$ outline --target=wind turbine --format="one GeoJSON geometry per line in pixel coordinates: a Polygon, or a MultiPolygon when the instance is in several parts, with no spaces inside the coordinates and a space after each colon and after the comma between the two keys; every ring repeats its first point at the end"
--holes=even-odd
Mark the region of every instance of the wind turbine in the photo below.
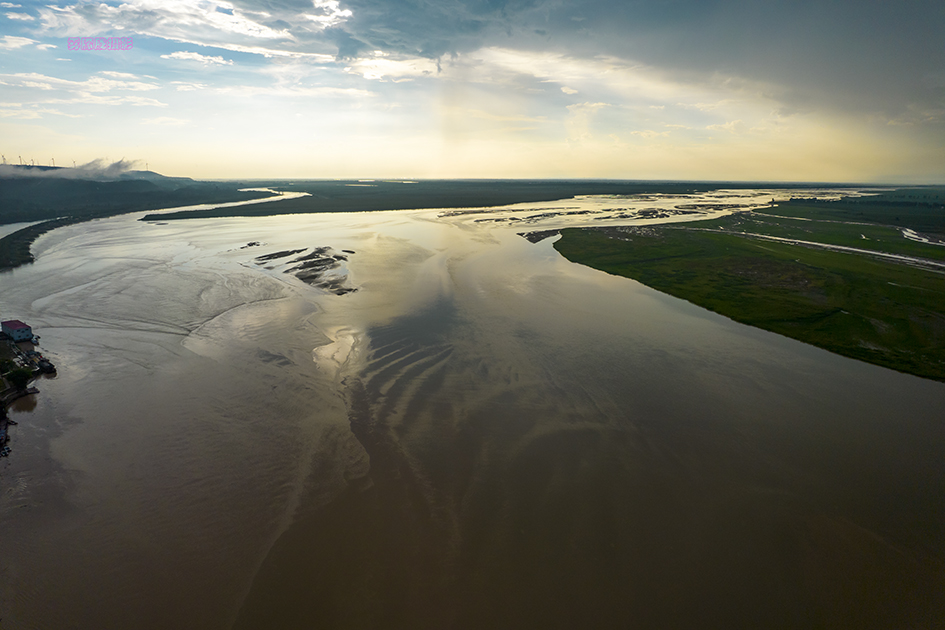
{"type": "Polygon", "coordinates": [[[54,166],[55,168],[55,162],[54,158],[51,158],[53,168],[54,166]]]}
{"type": "Polygon", "coordinates": [[[1,156],[0,157],[2,157],[2,162],[5,166],[7,162],[6,161],[5,155],[1,156]]]}

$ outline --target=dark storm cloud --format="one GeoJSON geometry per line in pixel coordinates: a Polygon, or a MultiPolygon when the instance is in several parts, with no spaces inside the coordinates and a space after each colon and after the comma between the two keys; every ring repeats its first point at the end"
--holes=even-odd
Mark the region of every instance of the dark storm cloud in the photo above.
{"type": "Polygon", "coordinates": [[[197,44],[241,50],[265,50],[272,54],[325,54],[348,60],[382,51],[400,58],[423,57],[441,62],[488,46],[535,52],[552,52],[572,58],[612,57],[631,64],[643,64],[682,84],[742,83],[778,102],[781,114],[820,111],[872,116],[895,125],[942,126],[945,114],[945,3],[940,0],[879,1],[665,0],[587,0],[579,3],[560,0],[232,0],[233,10],[215,11],[212,3],[176,4],[170,9],[132,2],[115,5],[82,1],[65,7],[40,9],[46,31],[87,36],[120,29],[197,44]]]}
{"type": "Polygon", "coordinates": [[[364,50],[374,50],[365,43],[351,36],[348,32],[343,29],[335,28],[329,28],[325,30],[325,34],[329,40],[338,47],[337,59],[351,59],[358,58],[364,50]]]}
{"type": "Polygon", "coordinates": [[[474,0],[431,2],[421,0],[346,0],[340,5],[353,13],[332,35],[344,57],[374,49],[437,58],[490,46],[552,51],[582,57],[608,55],[642,63],[692,81],[733,77],[769,84],[774,96],[785,103],[785,112],[826,106],[878,113],[890,117],[933,117],[945,106],[943,80],[945,65],[945,3],[938,1],[882,2],[874,0],[855,2],[776,2],[760,0],[673,0],[638,2],[619,0],[592,0],[587,2],[474,0]]]}
{"type": "Polygon", "coordinates": [[[662,3],[643,10],[643,5],[614,5],[608,20],[599,13],[588,13],[585,24],[594,41],[572,42],[572,47],[590,53],[599,42],[617,54],[680,73],[723,74],[769,83],[783,91],[775,95],[787,104],[801,109],[825,104],[853,109],[878,110],[891,116],[902,114],[908,106],[942,107],[942,93],[927,89],[927,77],[945,69],[945,48],[941,43],[945,28],[945,2],[795,2],[728,2],[710,3],[662,3]]]}
{"type": "Polygon", "coordinates": [[[354,14],[344,25],[354,36],[378,49],[435,58],[469,51],[501,41],[514,31],[520,31],[534,20],[532,14],[541,3],[535,2],[506,2],[494,0],[462,0],[450,2],[431,2],[411,0],[396,0],[385,2],[374,0],[354,0],[341,3],[354,14]]]}

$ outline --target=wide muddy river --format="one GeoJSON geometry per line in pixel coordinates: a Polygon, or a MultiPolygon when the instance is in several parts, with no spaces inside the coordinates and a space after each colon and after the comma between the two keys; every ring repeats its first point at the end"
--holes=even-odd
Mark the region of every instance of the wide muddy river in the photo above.
{"type": "Polygon", "coordinates": [[[35,243],[36,263],[0,275],[2,315],[31,323],[59,376],[37,380],[40,392],[13,405],[12,454],[0,461],[0,623],[2,628],[196,628],[934,628],[945,622],[945,385],[868,365],[732,321],[629,280],[570,263],[552,248],[553,237],[533,244],[516,233],[571,225],[693,220],[713,214],[706,206],[679,215],[678,204],[762,204],[781,191],[673,198],[585,198],[478,212],[434,210],[140,222],[138,213],[53,230],[35,243]],[[306,258],[335,261],[307,283],[296,277],[306,258]]]}

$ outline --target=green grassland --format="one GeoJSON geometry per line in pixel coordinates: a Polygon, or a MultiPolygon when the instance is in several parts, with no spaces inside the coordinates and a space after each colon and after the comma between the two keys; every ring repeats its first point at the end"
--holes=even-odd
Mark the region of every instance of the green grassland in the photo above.
{"type": "MultiPolygon", "coordinates": [[[[798,245],[760,240],[746,235],[754,233],[905,254],[932,260],[945,260],[945,247],[905,240],[898,228],[885,226],[890,208],[855,218],[868,226],[831,223],[825,221],[846,221],[834,206],[826,212],[806,202],[790,202],[762,212],[773,215],[800,215],[817,221],[794,221],[746,212],[699,224],[637,228],[568,229],[554,246],[565,258],[614,274],[630,277],[656,289],[687,300],[735,320],[799,340],[842,355],[924,377],[945,381],[945,273],[881,260],[866,255],[838,252],[798,245]]],[[[932,232],[935,215],[922,206],[924,231],[932,232]]],[[[908,209],[897,209],[903,227],[908,227],[908,209]]]]}
{"type": "Polygon", "coordinates": [[[850,197],[835,201],[816,201],[797,199],[785,204],[780,204],[776,213],[788,216],[836,221],[873,223],[902,228],[910,228],[919,232],[929,232],[945,235],[945,213],[943,209],[945,202],[945,187],[920,187],[899,189],[865,197],[850,197]]]}
{"type": "MultiPolygon", "coordinates": [[[[855,248],[937,260],[945,260],[945,246],[935,246],[910,240],[903,236],[902,228],[878,224],[850,223],[807,219],[803,220],[780,215],[785,207],[795,210],[803,208],[792,204],[769,210],[763,210],[756,213],[742,213],[731,218],[725,218],[724,223],[708,222],[704,226],[723,227],[737,232],[752,233],[855,248]]],[[[935,234],[931,232],[920,232],[935,238],[935,234]]]]}

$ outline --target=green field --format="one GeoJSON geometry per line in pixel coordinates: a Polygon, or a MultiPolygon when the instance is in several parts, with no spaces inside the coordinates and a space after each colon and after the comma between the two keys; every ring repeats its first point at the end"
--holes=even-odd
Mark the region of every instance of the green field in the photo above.
{"type": "MultiPolygon", "coordinates": [[[[741,213],[717,220],[688,225],[565,230],[555,247],[565,258],[614,274],[627,277],[749,325],[768,330],[847,356],[924,377],[945,381],[945,274],[939,271],[879,260],[868,255],[836,252],[807,246],[767,241],[747,236],[753,233],[915,256],[931,260],[945,260],[945,247],[906,240],[898,228],[884,225],[895,210],[903,227],[909,227],[909,209],[891,207],[855,218],[868,225],[849,225],[854,219],[838,217],[841,207],[792,201],[762,212],[773,216],[741,213]],[[790,220],[787,215],[816,220],[809,221],[790,220]]],[[[923,206],[917,211],[928,234],[934,234],[936,213],[923,206]]]]}

